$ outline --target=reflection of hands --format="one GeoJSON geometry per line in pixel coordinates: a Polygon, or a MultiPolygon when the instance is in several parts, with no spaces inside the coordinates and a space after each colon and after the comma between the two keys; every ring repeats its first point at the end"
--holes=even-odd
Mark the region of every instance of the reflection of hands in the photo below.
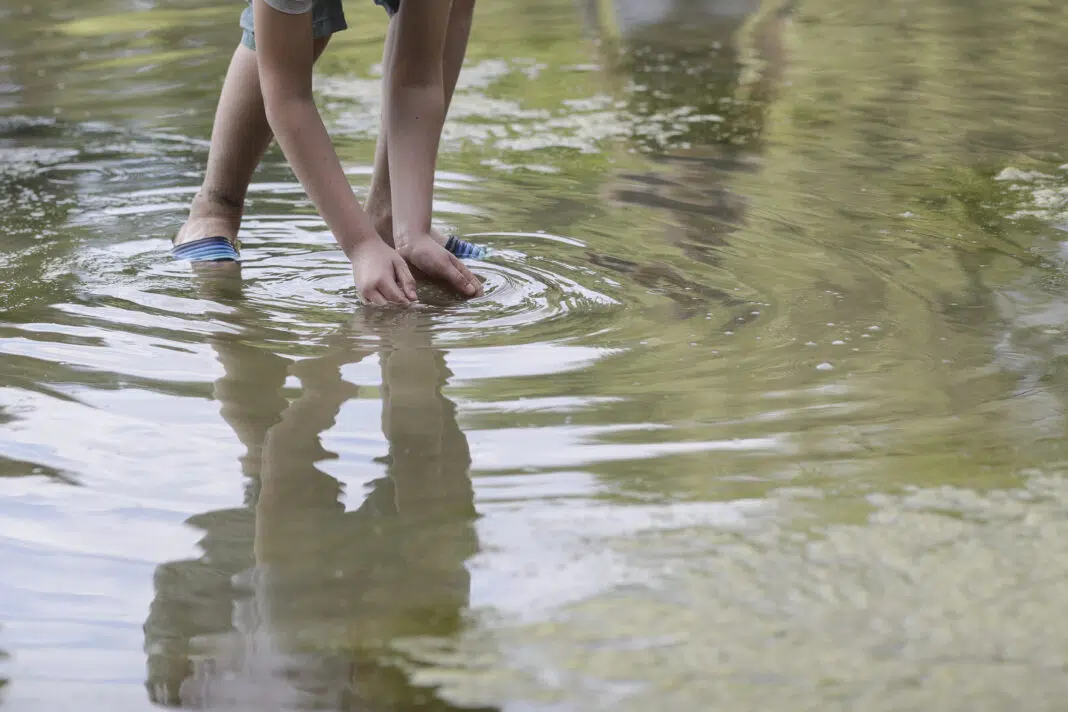
{"type": "Polygon", "coordinates": [[[423,234],[403,241],[398,241],[398,251],[412,267],[430,278],[444,281],[460,293],[469,298],[481,295],[482,291],[481,283],[467,267],[456,257],[449,252],[429,234],[423,234]]]}

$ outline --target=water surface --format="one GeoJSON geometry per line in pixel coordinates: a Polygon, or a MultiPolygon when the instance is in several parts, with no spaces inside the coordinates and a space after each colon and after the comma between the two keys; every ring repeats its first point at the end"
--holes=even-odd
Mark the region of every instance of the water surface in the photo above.
{"type": "MultiPolygon", "coordinates": [[[[426,289],[423,306],[405,313],[360,307],[346,263],[276,149],[268,155],[249,193],[241,280],[200,278],[166,253],[201,178],[218,87],[237,33],[238,4],[187,0],[48,0],[0,10],[0,644],[1,705],[10,710],[148,710],[159,704],[226,709],[491,710],[1057,710],[1068,689],[1062,608],[1068,592],[1066,452],[1068,205],[1068,9],[1045,0],[856,0],[525,1],[483,3],[443,144],[435,205],[438,224],[492,246],[494,257],[472,266],[486,282],[486,296],[463,304],[426,289]]],[[[366,190],[377,129],[378,61],[386,18],[370,4],[349,3],[350,26],[323,58],[316,89],[356,191],[366,190]]]]}

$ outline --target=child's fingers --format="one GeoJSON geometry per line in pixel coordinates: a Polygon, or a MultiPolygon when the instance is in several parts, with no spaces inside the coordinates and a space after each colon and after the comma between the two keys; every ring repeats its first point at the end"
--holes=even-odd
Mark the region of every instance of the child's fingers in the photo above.
{"type": "Polygon", "coordinates": [[[416,289],[416,282],[407,264],[403,259],[398,257],[394,262],[395,271],[399,283],[404,293],[412,303],[418,300],[416,289]]]}
{"type": "Polygon", "coordinates": [[[457,290],[469,296],[473,296],[473,291],[471,281],[465,273],[466,269],[462,263],[450,253],[447,257],[447,263],[446,272],[443,276],[447,278],[457,290]]]}
{"type": "Polygon", "coordinates": [[[408,306],[409,300],[404,294],[400,286],[392,280],[384,280],[378,287],[378,292],[390,302],[408,306]]]}
{"type": "Polygon", "coordinates": [[[449,256],[454,272],[453,281],[457,288],[464,293],[470,296],[478,296],[481,291],[481,284],[471,271],[457,258],[450,254],[449,256]]]}
{"type": "Polygon", "coordinates": [[[362,295],[364,300],[375,306],[385,306],[387,303],[386,299],[375,289],[369,289],[362,295]]]}

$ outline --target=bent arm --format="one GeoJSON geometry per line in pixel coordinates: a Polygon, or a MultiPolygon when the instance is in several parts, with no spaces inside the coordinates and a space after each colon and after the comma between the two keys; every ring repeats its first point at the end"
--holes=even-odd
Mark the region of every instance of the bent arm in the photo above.
{"type": "Polygon", "coordinates": [[[356,249],[367,240],[379,238],[353,192],[314,101],[312,86],[314,55],[311,11],[293,15],[274,9],[262,0],[254,0],[254,23],[256,30],[257,62],[267,118],[271,128],[294,172],[344,251],[351,259],[356,249]]]}

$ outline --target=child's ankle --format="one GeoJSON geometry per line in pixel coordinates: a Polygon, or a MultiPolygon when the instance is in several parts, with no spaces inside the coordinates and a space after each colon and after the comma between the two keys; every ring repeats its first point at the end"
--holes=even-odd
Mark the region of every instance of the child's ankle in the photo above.
{"type": "Polygon", "coordinates": [[[243,213],[244,201],[224,194],[219,191],[202,188],[194,197],[190,209],[190,216],[196,218],[210,218],[232,220],[240,222],[243,213]]]}
{"type": "Polygon", "coordinates": [[[222,201],[212,197],[203,190],[193,198],[188,216],[175,237],[175,245],[206,237],[220,236],[233,240],[237,236],[241,223],[243,210],[229,201],[222,201]]]}

